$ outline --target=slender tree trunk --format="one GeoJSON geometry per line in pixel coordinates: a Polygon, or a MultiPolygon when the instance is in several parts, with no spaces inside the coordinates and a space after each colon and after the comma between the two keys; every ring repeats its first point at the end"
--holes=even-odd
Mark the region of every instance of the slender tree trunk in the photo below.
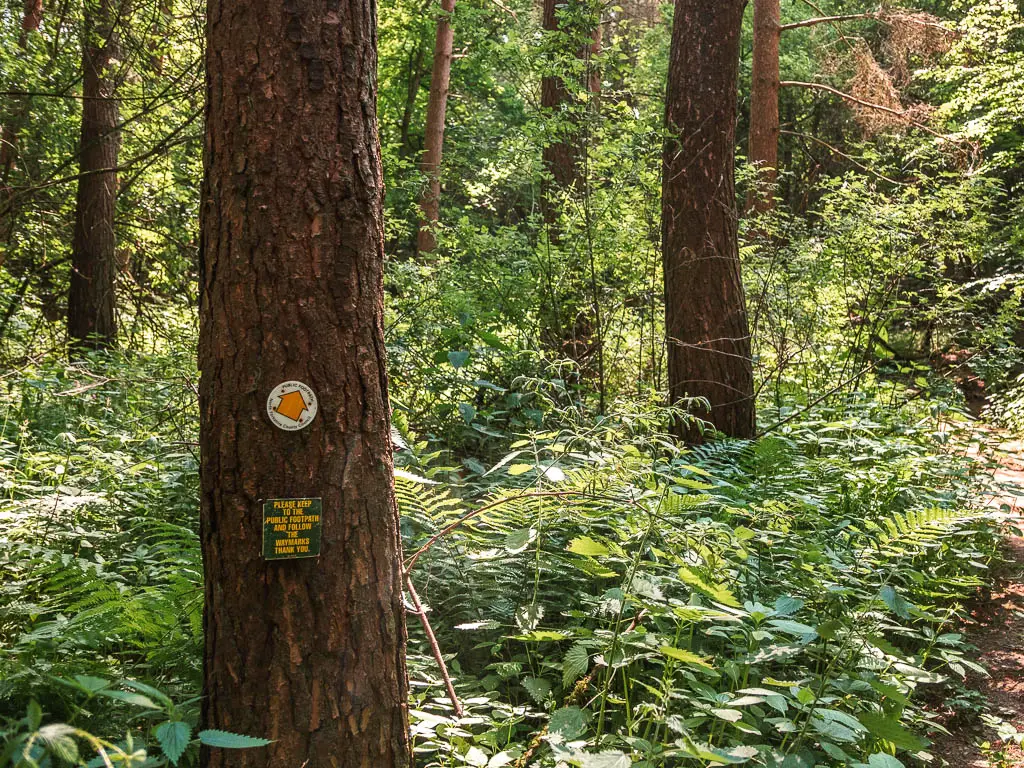
{"type": "Polygon", "coordinates": [[[441,13],[438,17],[430,91],[425,129],[424,152],[420,168],[427,177],[427,185],[420,203],[422,215],[417,240],[417,252],[432,253],[436,247],[436,238],[433,231],[439,220],[441,192],[441,173],[447,100],[449,91],[453,46],[453,31],[451,17],[455,7],[455,0],[440,0],[441,13]]]}
{"type": "MultiPolygon", "coordinates": [[[[27,114],[29,102],[28,97],[13,97],[8,100],[0,129],[0,207],[0,242],[7,242],[13,229],[14,217],[14,191],[10,184],[11,173],[14,169],[17,156],[18,134],[27,114]]],[[[38,30],[41,23],[43,10],[42,0],[25,0],[21,28],[18,41],[19,49],[27,52],[30,33],[38,30]]],[[[6,252],[0,252],[0,266],[4,263],[6,252]]]]}
{"type": "MultiPolygon", "coordinates": [[[[572,119],[556,121],[556,133],[554,139],[546,144],[543,150],[543,160],[545,168],[551,179],[551,188],[564,190],[580,184],[580,172],[579,161],[581,149],[579,132],[572,119]]],[[[557,74],[549,74],[542,77],[541,107],[550,114],[557,115],[571,106],[574,100],[563,77],[557,74]]],[[[597,22],[588,33],[592,40],[576,52],[578,58],[587,60],[588,64],[582,84],[592,93],[600,93],[600,71],[588,63],[600,54],[602,42],[601,26],[597,22]]],[[[575,36],[572,29],[563,30],[557,14],[563,5],[563,0],[543,0],[543,28],[549,32],[567,31],[570,36],[575,36]]],[[[556,211],[550,203],[545,190],[545,220],[550,224],[554,220],[556,211]]],[[[577,3],[585,0],[571,0],[577,3]]]]}
{"type": "Polygon", "coordinates": [[[754,0],[754,32],[749,142],[748,158],[758,171],[757,182],[748,192],[746,208],[758,214],[774,209],[774,197],[777,178],[780,123],[779,113],[780,51],[781,25],[780,0],[754,0]]]}
{"type": "Polygon", "coordinates": [[[207,110],[202,217],[202,290],[200,312],[201,537],[205,571],[205,635],[203,719],[205,726],[275,739],[268,748],[203,751],[205,768],[406,768],[410,765],[401,548],[393,482],[383,321],[382,170],[376,118],[376,6],[371,0],[207,0],[207,110]],[[262,499],[322,499],[320,556],[293,560],[262,559],[262,499]],[[304,429],[283,432],[267,418],[267,398],[279,382],[304,381],[318,398],[318,412],[304,429]]]}
{"type": "MultiPolygon", "coordinates": [[[[564,189],[573,186],[579,178],[579,171],[577,161],[579,152],[578,137],[569,135],[562,120],[557,120],[556,125],[556,137],[543,147],[543,163],[555,189],[564,189]]],[[[544,110],[555,115],[571,103],[570,93],[563,78],[556,74],[549,74],[542,77],[541,92],[541,105],[544,110]]],[[[548,32],[554,33],[559,31],[558,8],[560,4],[557,0],[543,0],[543,28],[548,32]]],[[[546,200],[545,219],[550,222],[553,217],[552,205],[546,200]]]]}
{"type": "Polygon", "coordinates": [[[424,47],[418,43],[416,49],[409,54],[409,75],[406,99],[404,106],[400,128],[400,145],[399,150],[402,157],[407,157],[413,153],[413,143],[411,137],[412,120],[423,74],[423,63],[424,47]]]}
{"type": "MultiPolygon", "coordinates": [[[[738,251],[736,206],[734,184],[734,149],[738,80],[739,46],[744,0],[676,0],[666,98],[666,142],[664,147],[662,236],[670,396],[673,403],[686,396],[703,396],[711,403],[710,421],[726,435],[751,438],[755,430],[751,346],[738,251]]],[[[683,436],[691,440],[700,439],[692,428],[683,436]]]]}
{"type": "Polygon", "coordinates": [[[571,0],[567,9],[564,0],[543,0],[543,27],[557,43],[551,50],[555,71],[542,76],[541,103],[551,134],[541,151],[546,176],[541,185],[540,207],[550,245],[557,246],[562,241],[559,218],[562,194],[572,191],[585,212],[586,247],[566,249],[563,258],[553,263],[559,273],[552,275],[550,299],[541,308],[541,339],[543,344],[579,364],[578,374],[585,374],[596,356],[601,370],[602,355],[600,335],[599,310],[592,302],[595,286],[592,261],[585,254],[592,253],[588,193],[584,171],[587,135],[580,122],[579,102],[574,93],[582,88],[596,95],[601,89],[600,71],[594,62],[601,52],[602,32],[598,13],[588,0],[571,0]],[[583,63],[582,72],[574,71],[568,79],[559,69],[570,69],[575,64],[583,63]],[[573,56],[577,62],[566,63],[567,56],[573,56]]]}
{"type": "Polygon", "coordinates": [[[112,0],[96,0],[96,5],[86,4],[83,48],[84,58],[82,114],[79,156],[79,172],[68,306],[68,336],[73,351],[112,346],[116,339],[115,313],[116,241],[114,222],[117,187],[117,167],[120,144],[118,103],[116,97],[120,48],[117,25],[119,9],[112,0]]]}

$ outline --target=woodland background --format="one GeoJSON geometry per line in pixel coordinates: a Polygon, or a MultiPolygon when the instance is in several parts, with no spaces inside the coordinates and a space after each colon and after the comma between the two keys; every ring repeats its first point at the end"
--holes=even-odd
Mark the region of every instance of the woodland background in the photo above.
{"type": "MultiPolygon", "coordinates": [[[[963,723],[987,723],[994,760],[1007,760],[1023,734],[973,690],[971,650],[959,629],[966,602],[994,581],[1002,519],[979,508],[985,466],[964,454],[998,430],[1024,432],[1024,18],[1010,0],[938,1],[902,9],[855,2],[783,2],[783,24],[832,15],[856,17],[789,29],[782,33],[778,188],[759,191],[757,170],[742,163],[750,132],[752,9],[747,8],[740,66],[737,205],[775,194],[775,205],[752,207],[740,220],[740,251],[753,339],[759,439],[681,447],[670,435],[678,411],[667,407],[661,229],[664,98],[673,7],[649,1],[558,5],[559,31],[544,30],[543,10],[527,0],[460,0],[450,17],[454,44],[434,242],[416,242],[430,180],[422,161],[437,15],[431,1],[384,0],[379,7],[379,118],[386,187],[386,328],[403,538],[410,554],[467,510],[489,508],[420,558],[414,573],[464,711],[457,715],[426,636],[410,615],[414,745],[423,766],[573,765],[594,768],[720,764],[893,768],[938,758],[925,741],[963,723]],[[573,136],[572,185],[555,178],[548,150],[573,136]],[[555,75],[570,85],[557,110],[544,105],[542,81],[555,75]]],[[[59,0],[51,6],[7,0],[0,14],[3,142],[0,160],[0,483],[0,736],[0,765],[86,764],[103,743],[134,765],[196,764],[203,580],[198,545],[196,314],[202,157],[204,8],[191,0],[59,0]],[[85,76],[94,18],[112,18],[118,41],[105,70],[116,93],[116,346],[66,356],[85,76]]],[[[230,736],[206,736],[206,743],[229,748],[262,743],[230,736]]]]}

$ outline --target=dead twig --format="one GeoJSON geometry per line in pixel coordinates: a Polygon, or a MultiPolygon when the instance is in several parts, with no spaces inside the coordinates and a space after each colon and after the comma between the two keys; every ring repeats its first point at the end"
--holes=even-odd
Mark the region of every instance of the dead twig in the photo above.
{"type": "Polygon", "coordinates": [[[431,625],[410,577],[406,574],[405,579],[411,602],[420,620],[431,647],[435,659],[438,665],[447,691],[457,717],[462,717],[464,711],[456,695],[450,675],[431,625]]]}

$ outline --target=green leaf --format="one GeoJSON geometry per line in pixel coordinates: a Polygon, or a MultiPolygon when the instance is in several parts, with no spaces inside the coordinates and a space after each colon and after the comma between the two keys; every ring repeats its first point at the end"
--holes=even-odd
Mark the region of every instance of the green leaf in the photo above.
{"type": "Polygon", "coordinates": [[[523,641],[532,641],[536,642],[553,641],[561,641],[567,639],[568,636],[563,632],[550,630],[535,630],[530,633],[516,636],[515,639],[523,641]]]}
{"type": "Polygon", "coordinates": [[[549,732],[561,734],[565,740],[572,740],[582,735],[586,727],[587,717],[585,712],[578,707],[572,706],[559,709],[552,713],[549,723],[549,732]]]}
{"type": "Polygon", "coordinates": [[[589,653],[586,647],[580,643],[576,643],[567,651],[563,660],[563,687],[568,689],[579,679],[585,675],[589,667],[589,653]]]}
{"type": "Polygon", "coordinates": [[[528,677],[522,680],[522,684],[536,704],[541,705],[546,701],[550,694],[552,689],[551,683],[547,679],[532,677],[528,677]]]}
{"type": "Polygon", "coordinates": [[[826,752],[832,758],[843,763],[848,763],[852,762],[852,757],[839,747],[826,741],[821,741],[821,749],[826,752]]]}
{"type": "Polygon", "coordinates": [[[829,620],[824,622],[816,627],[817,634],[821,637],[827,640],[834,640],[838,635],[838,633],[843,627],[842,623],[837,620],[829,620]]]}
{"type": "Polygon", "coordinates": [[[177,765],[191,738],[191,727],[186,723],[179,721],[168,721],[157,727],[155,735],[164,753],[173,765],[177,765]]]}
{"type": "Polygon", "coordinates": [[[743,715],[741,711],[735,709],[721,708],[714,708],[710,711],[721,719],[730,722],[736,722],[742,719],[743,715]]]}
{"type": "Polygon", "coordinates": [[[157,688],[135,680],[129,679],[119,680],[119,684],[131,689],[147,695],[169,707],[173,705],[171,698],[157,688]]]}
{"type": "Polygon", "coordinates": [[[201,743],[207,746],[221,748],[249,748],[265,746],[271,744],[273,740],[248,736],[215,729],[209,729],[198,732],[198,737],[201,743]]]}
{"type": "Polygon", "coordinates": [[[477,412],[475,407],[471,404],[467,403],[459,403],[456,408],[466,424],[470,424],[476,416],[477,412]]]}
{"type": "Polygon", "coordinates": [[[512,349],[509,345],[505,344],[495,333],[483,330],[477,330],[476,335],[489,346],[499,349],[508,351],[512,349]]]}
{"type": "Polygon", "coordinates": [[[841,723],[819,717],[817,713],[811,718],[811,723],[816,731],[822,735],[835,742],[846,743],[855,743],[859,738],[856,732],[841,723]]]}
{"type": "Polygon", "coordinates": [[[577,537],[570,542],[566,549],[571,553],[592,557],[597,557],[609,554],[609,548],[590,537],[577,537]]]}
{"type": "Polygon", "coordinates": [[[531,528],[523,528],[508,534],[505,539],[504,546],[509,553],[516,554],[525,550],[536,536],[536,530],[531,528]]]}
{"type": "Polygon", "coordinates": [[[803,637],[813,637],[817,635],[816,629],[808,625],[787,619],[781,619],[779,620],[772,620],[768,622],[769,625],[782,632],[803,637]]]}
{"type": "Polygon", "coordinates": [[[877,680],[869,680],[868,683],[872,688],[883,695],[884,697],[904,706],[910,703],[907,696],[902,693],[897,687],[883,683],[877,680]]]}
{"type": "Polygon", "coordinates": [[[466,351],[450,351],[447,356],[449,363],[456,369],[463,367],[470,357],[470,352],[466,351]]]}
{"type": "Polygon", "coordinates": [[[804,601],[800,599],[789,596],[778,597],[774,604],[775,614],[779,616],[789,616],[799,611],[804,605],[804,601]]]}
{"type": "Polygon", "coordinates": [[[705,659],[688,650],[681,649],[666,645],[659,648],[661,653],[675,660],[685,663],[697,665],[710,669],[714,669],[705,659]]]}
{"type": "Polygon", "coordinates": [[[904,764],[895,757],[884,753],[874,753],[868,757],[868,765],[872,768],[904,768],[904,764]]]}
{"type": "Polygon", "coordinates": [[[581,768],[630,768],[633,764],[629,756],[619,751],[604,751],[596,754],[589,754],[584,756],[581,763],[581,768]]]}
{"type": "Polygon", "coordinates": [[[679,576],[683,582],[703,593],[715,601],[731,607],[740,608],[740,602],[727,587],[721,584],[715,584],[694,569],[684,565],[679,571],[679,576]]]}
{"type": "Polygon", "coordinates": [[[764,703],[766,700],[764,696],[758,695],[743,695],[729,701],[726,703],[730,707],[741,707],[754,705],[764,703]]]}
{"type": "Polygon", "coordinates": [[[519,476],[535,468],[532,464],[517,463],[510,466],[507,473],[512,476],[519,476]]]}
{"type": "Polygon", "coordinates": [[[858,715],[858,719],[871,734],[893,744],[898,747],[909,750],[919,750],[925,746],[925,742],[919,737],[907,729],[896,719],[875,712],[866,712],[858,715]]]}
{"type": "Polygon", "coordinates": [[[33,698],[29,703],[27,709],[27,720],[29,730],[34,731],[40,727],[43,716],[42,710],[38,702],[33,698]]]}
{"type": "Polygon", "coordinates": [[[672,479],[673,483],[683,487],[701,491],[711,490],[715,487],[713,484],[705,483],[688,478],[681,478],[677,477],[672,479]]]}
{"type": "Polygon", "coordinates": [[[131,705],[149,709],[154,709],[158,710],[162,708],[149,697],[139,693],[117,690],[102,690],[97,692],[98,695],[113,699],[122,701],[131,705]]]}
{"type": "Polygon", "coordinates": [[[887,585],[881,588],[879,594],[882,600],[892,612],[901,618],[905,619],[910,618],[910,610],[911,604],[898,594],[893,586],[887,585]]]}
{"type": "Polygon", "coordinates": [[[864,733],[865,729],[861,722],[851,715],[840,710],[824,708],[815,709],[815,716],[827,721],[840,723],[849,729],[859,733],[864,733]]]}
{"type": "Polygon", "coordinates": [[[744,763],[757,756],[758,752],[757,748],[746,746],[734,747],[730,749],[713,748],[708,745],[695,742],[686,735],[678,743],[683,751],[697,759],[716,764],[739,764],[744,763]]]}
{"type": "Polygon", "coordinates": [[[74,679],[83,689],[91,694],[94,694],[109,687],[111,682],[103,678],[84,675],[75,675],[74,679]]]}
{"type": "Polygon", "coordinates": [[[514,450],[509,453],[483,474],[485,476],[489,475],[507,464],[523,452],[520,450],[514,450]]]}

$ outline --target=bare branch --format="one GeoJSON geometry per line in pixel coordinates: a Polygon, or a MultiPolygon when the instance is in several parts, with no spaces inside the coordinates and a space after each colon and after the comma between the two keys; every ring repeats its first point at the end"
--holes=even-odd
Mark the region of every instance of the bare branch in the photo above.
{"type": "Polygon", "coordinates": [[[782,129],[781,134],[810,140],[823,146],[831,151],[847,160],[861,170],[885,181],[894,184],[902,186],[909,186],[908,182],[902,182],[891,178],[871,169],[858,161],[850,155],[840,150],[827,142],[809,134],[782,129]]]}
{"type": "Polygon", "coordinates": [[[815,17],[782,25],[779,28],[782,33],[789,30],[814,26],[825,23],[836,23],[855,20],[876,19],[880,18],[878,11],[865,13],[815,17]]]}
{"type": "Polygon", "coordinates": [[[909,117],[907,111],[899,110],[883,105],[863,100],[825,84],[799,81],[780,81],[780,87],[797,87],[825,91],[858,105],[892,114],[900,118],[908,124],[918,128],[938,138],[948,141],[953,141],[950,137],[938,132],[926,125],[909,117]]]}
{"type": "Polygon", "coordinates": [[[458,699],[446,664],[431,625],[410,577],[406,574],[406,583],[410,599],[425,631],[435,659],[438,665],[447,691],[457,717],[463,717],[463,709],[458,699]]]}

